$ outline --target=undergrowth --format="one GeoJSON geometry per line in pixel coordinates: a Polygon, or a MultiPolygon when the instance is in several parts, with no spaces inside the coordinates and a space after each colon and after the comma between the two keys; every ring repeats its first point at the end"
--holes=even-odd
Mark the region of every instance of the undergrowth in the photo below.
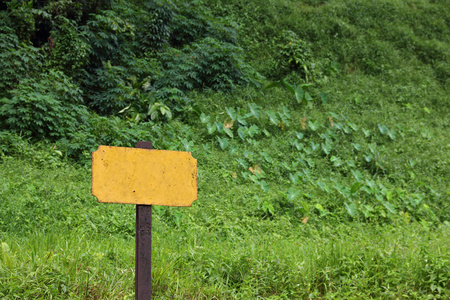
{"type": "Polygon", "coordinates": [[[449,8],[444,1],[312,1],[195,1],[189,4],[182,1],[15,1],[0,5],[0,294],[1,299],[132,299],[134,295],[134,205],[99,204],[91,194],[91,153],[101,145],[134,147],[139,140],[152,141],[155,149],[190,151],[198,161],[199,198],[191,208],[154,207],[153,290],[154,299],[446,299],[450,297],[449,130],[449,8]]]}

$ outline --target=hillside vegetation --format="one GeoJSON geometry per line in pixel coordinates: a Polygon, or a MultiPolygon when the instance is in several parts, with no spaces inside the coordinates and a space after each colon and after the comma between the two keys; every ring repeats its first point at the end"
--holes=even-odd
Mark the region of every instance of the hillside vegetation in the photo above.
{"type": "Polygon", "coordinates": [[[122,0],[99,1],[65,0],[23,1],[13,0],[0,5],[0,295],[6,299],[134,299],[134,262],[135,206],[100,204],[91,194],[91,153],[100,145],[135,147],[138,140],[152,141],[155,149],[190,151],[198,161],[199,198],[191,208],[153,207],[153,299],[447,299],[450,295],[450,130],[450,7],[447,0],[396,0],[208,1],[122,0]]]}

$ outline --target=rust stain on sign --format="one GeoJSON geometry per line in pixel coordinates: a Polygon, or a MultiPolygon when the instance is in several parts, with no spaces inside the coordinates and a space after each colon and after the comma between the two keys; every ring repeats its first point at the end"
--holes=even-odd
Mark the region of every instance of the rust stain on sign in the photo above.
{"type": "Polygon", "coordinates": [[[147,205],[182,206],[191,206],[193,201],[197,199],[197,160],[193,158],[190,152],[169,151],[105,146],[99,146],[98,150],[92,153],[92,195],[96,196],[99,202],[147,205]]]}

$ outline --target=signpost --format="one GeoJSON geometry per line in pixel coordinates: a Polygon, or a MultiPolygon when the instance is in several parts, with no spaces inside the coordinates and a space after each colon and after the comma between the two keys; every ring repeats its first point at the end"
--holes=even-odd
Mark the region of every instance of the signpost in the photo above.
{"type": "Polygon", "coordinates": [[[151,243],[152,205],[179,206],[191,206],[193,201],[197,199],[197,160],[188,152],[152,150],[152,142],[137,142],[137,148],[130,148],[106,146],[99,146],[98,150],[92,153],[92,194],[98,198],[98,202],[136,204],[136,250],[135,283],[135,300],[151,300],[151,243]]]}

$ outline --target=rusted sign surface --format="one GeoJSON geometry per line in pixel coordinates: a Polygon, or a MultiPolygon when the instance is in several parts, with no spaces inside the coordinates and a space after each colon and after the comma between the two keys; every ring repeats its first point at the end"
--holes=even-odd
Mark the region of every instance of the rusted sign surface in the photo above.
{"type": "Polygon", "coordinates": [[[92,193],[100,202],[148,205],[181,206],[191,206],[193,201],[197,199],[197,160],[193,158],[190,152],[169,151],[105,146],[99,146],[98,150],[92,153],[92,193]]]}

